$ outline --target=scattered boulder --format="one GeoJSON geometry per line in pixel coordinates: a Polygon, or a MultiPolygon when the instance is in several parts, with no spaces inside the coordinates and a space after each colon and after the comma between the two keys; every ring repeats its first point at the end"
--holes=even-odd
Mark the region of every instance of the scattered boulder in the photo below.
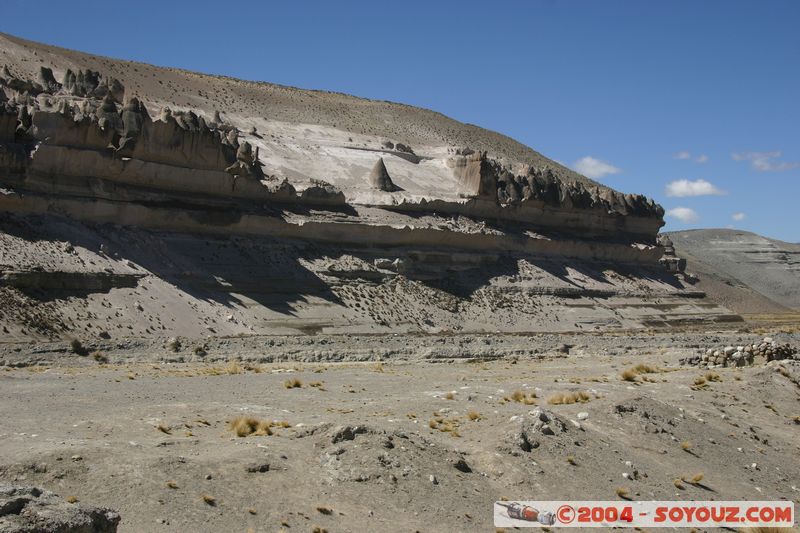
{"type": "Polygon", "coordinates": [[[354,440],[357,435],[367,433],[367,428],[363,426],[340,426],[333,430],[331,438],[331,443],[334,444],[344,441],[354,440]]]}
{"type": "Polygon", "coordinates": [[[528,452],[540,447],[544,439],[562,434],[568,431],[568,426],[562,418],[547,410],[538,407],[530,412],[528,416],[522,417],[519,431],[513,436],[514,443],[519,449],[528,452]]]}
{"type": "Polygon", "coordinates": [[[766,362],[776,360],[793,359],[800,360],[800,356],[797,349],[788,344],[779,344],[769,337],[765,337],[761,342],[737,346],[728,346],[721,348],[707,348],[702,354],[684,358],[680,360],[680,364],[707,368],[726,367],[739,367],[753,365],[756,357],[763,357],[766,362]]]}

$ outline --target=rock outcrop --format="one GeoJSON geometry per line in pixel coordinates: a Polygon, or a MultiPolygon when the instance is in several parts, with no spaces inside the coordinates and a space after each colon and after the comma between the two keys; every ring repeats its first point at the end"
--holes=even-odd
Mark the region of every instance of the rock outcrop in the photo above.
{"type": "Polygon", "coordinates": [[[26,533],[30,532],[43,533],[116,533],[121,515],[110,509],[94,507],[66,500],[51,492],[37,488],[0,484],[0,533],[26,533]]]}
{"type": "MultiPolygon", "coordinates": [[[[686,290],[658,263],[664,251],[655,239],[663,222],[663,208],[643,196],[619,193],[576,174],[511,141],[421,110],[384,103],[385,110],[344,95],[316,95],[314,112],[294,101],[294,115],[284,113],[286,104],[299,93],[261,84],[227,86],[229,81],[141,65],[134,69],[99,63],[79,53],[61,65],[24,61],[28,48],[0,35],[14,53],[0,47],[0,61],[9,63],[0,78],[0,210],[18,217],[61,216],[87,225],[102,224],[159,232],[271,241],[251,280],[229,284],[231,290],[289,293],[288,302],[304,302],[342,317],[324,325],[336,331],[379,331],[397,326],[415,331],[486,329],[512,331],[654,327],[696,318],[725,321],[736,318],[718,306],[703,304],[700,291],[686,290]],[[388,311],[379,303],[349,300],[349,288],[368,284],[365,294],[398,292],[426,308],[412,321],[388,311]],[[340,110],[356,104],[377,113],[369,131],[340,110]],[[255,102],[276,91],[288,100],[271,100],[264,113],[242,111],[242,102],[255,102]],[[338,100],[335,124],[319,123],[332,98],[338,100]],[[280,258],[281,268],[265,279],[257,278],[265,265],[280,258]],[[232,90],[238,100],[211,98],[232,90]],[[577,298],[586,309],[566,308],[577,298]],[[395,183],[387,168],[402,179],[402,188],[395,183]],[[235,92],[244,87],[249,91],[246,97],[235,92]],[[316,264],[326,256],[332,265],[316,264]],[[595,273],[584,279],[576,273],[595,273]]],[[[52,288],[69,295],[103,289],[107,284],[87,281],[57,267],[40,269],[52,288]]],[[[252,295],[250,300],[281,316],[260,321],[253,331],[271,331],[274,323],[297,324],[294,305],[252,295]]],[[[30,291],[36,265],[25,267],[10,259],[3,289],[30,291]]],[[[235,279],[240,274],[231,272],[209,279],[235,279]]],[[[124,283],[112,290],[139,290],[124,283]]]]}
{"type": "Polygon", "coordinates": [[[384,162],[383,158],[379,158],[373,167],[368,178],[371,187],[386,192],[393,192],[397,189],[392,181],[384,162]]]}

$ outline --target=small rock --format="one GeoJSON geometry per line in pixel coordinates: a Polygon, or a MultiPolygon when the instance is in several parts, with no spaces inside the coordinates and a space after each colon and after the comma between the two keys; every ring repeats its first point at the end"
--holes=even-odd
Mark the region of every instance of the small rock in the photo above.
{"type": "Polygon", "coordinates": [[[429,478],[429,480],[432,484],[437,485],[438,485],[438,480],[436,476],[434,475],[430,475],[429,478]]]}
{"type": "Polygon", "coordinates": [[[245,466],[246,471],[250,473],[264,473],[269,471],[270,467],[269,463],[252,463],[245,466]]]}
{"type": "Polygon", "coordinates": [[[578,420],[584,420],[588,419],[589,415],[589,413],[587,412],[578,412],[577,415],[578,420]]]}

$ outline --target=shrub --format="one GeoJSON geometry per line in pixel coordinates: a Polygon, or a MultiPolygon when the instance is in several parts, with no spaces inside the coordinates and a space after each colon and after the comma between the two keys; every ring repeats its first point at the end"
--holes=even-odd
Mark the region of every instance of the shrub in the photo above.
{"type": "Polygon", "coordinates": [[[590,396],[586,392],[580,391],[581,392],[563,393],[558,393],[548,398],[548,404],[552,405],[556,405],[580,403],[585,403],[591,400],[590,396]]]}
{"type": "Polygon", "coordinates": [[[302,383],[299,379],[295,378],[294,379],[286,380],[284,383],[284,385],[287,389],[300,388],[304,385],[302,383]]]}

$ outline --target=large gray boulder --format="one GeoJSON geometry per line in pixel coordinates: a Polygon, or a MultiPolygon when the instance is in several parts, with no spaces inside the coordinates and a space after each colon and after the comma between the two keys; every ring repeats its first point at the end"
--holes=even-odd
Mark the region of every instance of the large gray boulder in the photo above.
{"type": "Polygon", "coordinates": [[[70,502],[49,491],[33,487],[24,487],[0,483],[0,533],[116,533],[121,516],[111,509],[95,507],[70,502]]]}

